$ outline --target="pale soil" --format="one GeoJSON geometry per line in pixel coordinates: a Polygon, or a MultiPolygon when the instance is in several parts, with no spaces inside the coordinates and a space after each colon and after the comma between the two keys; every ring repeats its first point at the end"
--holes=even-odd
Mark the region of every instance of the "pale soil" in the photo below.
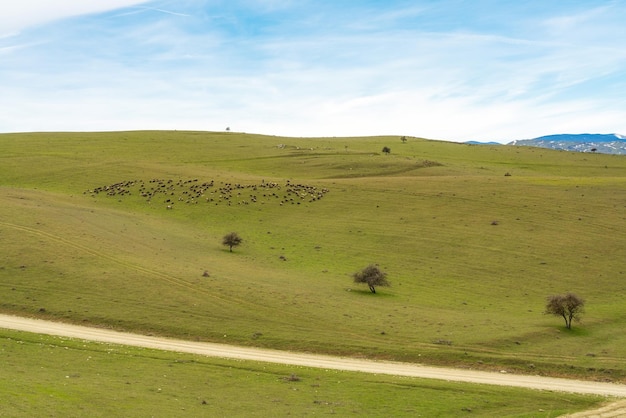
{"type": "MultiPolygon", "coordinates": [[[[360,359],[337,357],[233,346],[223,344],[187,341],[125,333],[99,328],[94,328],[6,315],[0,315],[0,328],[16,330],[102,342],[196,354],[215,357],[258,361],[318,368],[404,376],[484,384],[519,387],[542,390],[620,397],[626,398],[626,385],[555,378],[487,372],[459,369],[432,367],[406,363],[375,361],[360,359]]],[[[589,411],[568,416],[574,418],[600,417],[605,418],[626,417],[626,400],[603,407],[595,411],[589,411]]]]}
{"type": "Polygon", "coordinates": [[[621,418],[626,417],[626,400],[622,400],[617,402],[611,403],[600,408],[599,409],[581,412],[569,415],[562,416],[562,418],[621,418]]]}

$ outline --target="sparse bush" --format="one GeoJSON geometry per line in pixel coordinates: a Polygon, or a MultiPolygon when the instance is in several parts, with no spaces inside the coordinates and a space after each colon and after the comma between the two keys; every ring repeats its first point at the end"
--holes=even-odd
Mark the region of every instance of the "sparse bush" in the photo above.
{"type": "Polygon", "coordinates": [[[237,246],[241,244],[243,240],[242,239],[236,232],[231,232],[223,237],[222,244],[229,247],[230,252],[232,252],[233,247],[237,246]]]}
{"type": "Polygon", "coordinates": [[[567,329],[571,329],[572,320],[580,321],[580,317],[584,310],[584,305],[585,303],[583,299],[572,293],[568,293],[565,295],[553,295],[548,297],[546,307],[545,313],[557,316],[560,316],[564,318],[567,329]]]}
{"type": "Polygon", "coordinates": [[[372,293],[376,293],[375,287],[378,286],[390,286],[390,285],[386,278],[387,274],[379,269],[376,265],[371,264],[362,270],[353,274],[353,278],[355,283],[366,283],[372,293]]]}

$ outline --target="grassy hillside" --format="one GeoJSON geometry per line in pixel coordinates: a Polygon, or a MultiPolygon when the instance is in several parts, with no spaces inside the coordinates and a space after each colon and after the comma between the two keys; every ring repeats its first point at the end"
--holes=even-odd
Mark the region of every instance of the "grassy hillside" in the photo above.
{"type": "Polygon", "coordinates": [[[398,137],[340,138],[286,138],[230,133],[182,132],[123,132],[115,133],[49,133],[0,135],[0,307],[2,311],[163,335],[258,346],[526,372],[626,381],[626,338],[621,331],[626,320],[624,311],[626,235],[626,158],[622,156],[570,153],[523,147],[466,145],[410,138],[404,145],[398,137]],[[566,331],[562,319],[542,315],[546,295],[574,291],[588,302],[583,322],[566,331]],[[352,284],[351,274],[370,263],[379,263],[393,285],[372,295],[365,286],[352,284]],[[222,235],[237,231],[245,242],[232,252],[220,245],[222,235]],[[388,156],[381,152],[383,145],[392,148],[388,156]]]}

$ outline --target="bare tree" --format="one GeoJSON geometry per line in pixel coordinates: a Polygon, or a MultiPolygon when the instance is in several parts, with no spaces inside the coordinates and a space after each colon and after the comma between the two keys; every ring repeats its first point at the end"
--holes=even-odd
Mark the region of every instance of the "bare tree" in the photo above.
{"type": "Polygon", "coordinates": [[[232,252],[233,247],[240,245],[243,240],[242,239],[236,232],[231,232],[223,237],[222,242],[222,244],[229,247],[230,252],[232,252]]]}
{"type": "Polygon", "coordinates": [[[581,315],[584,311],[584,300],[573,293],[568,293],[564,295],[553,295],[548,297],[547,300],[545,313],[557,316],[560,316],[564,318],[567,329],[571,329],[572,320],[579,321],[581,315]]]}
{"type": "Polygon", "coordinates": [[[386,278],[387,274],[379,269],[376,265],[371,264],[366,267],[360,271],[353,274],[353,278],[355,283],[366,283],[372,293],[376,293],[375,286],[390,286],[390,284],[386,278]]]}

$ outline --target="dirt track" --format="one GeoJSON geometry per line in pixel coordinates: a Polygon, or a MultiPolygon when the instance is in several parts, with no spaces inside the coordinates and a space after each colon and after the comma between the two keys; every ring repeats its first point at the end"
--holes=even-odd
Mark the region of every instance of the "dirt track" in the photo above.
{"type": "MultiPolygon", "coordinates": [[[[609,396],[626,397],[626,385],[532,376],[422,366],[415,364],[377,361],[316,355],[252,348],[248,348],[212,343],[195,342],[146,336],[54,322],[4,315],[0,315],[0,328],[69,337],[85,340],[111,343],[210,356],[224,358],[250,360],[308,367],[425,378],[474,383],[529,388],[534,389],[609,396]]],[[[613,417],[626,416],[626,402],[619,402],[620,407],[613,406],[602,412],[590,412],[586,415],[573,415],[577,417],[613,417]]]]}

